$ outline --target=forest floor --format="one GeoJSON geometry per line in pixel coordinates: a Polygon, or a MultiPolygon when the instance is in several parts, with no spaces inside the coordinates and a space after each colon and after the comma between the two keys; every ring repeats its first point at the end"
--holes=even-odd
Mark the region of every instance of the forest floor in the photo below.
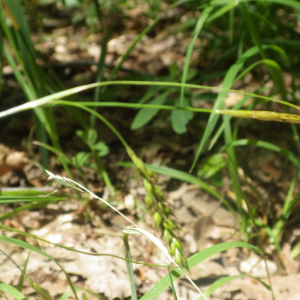
{"type": "MultiPolygon", "coordinates": [[[[48,184],[46,174],[38,168],[37,148],[29,137],[34,124],[30,111],[1,121],[0,136],[0,185],[3,191],[13,191],[30,189],[69,194],[68,200],[39,209],[23,211],[4,221],[3,225],[32,233],[44,239],[83,251],[124,256],[122,229],[128,225],[121,217],[96,200],[90,200],[86,194],[81,198],[73,191],[56,183],[48,184]]],[[[242,240],[242,235],[234,216],[217,200],[198,186],[159,174],[160,185],[173,209],[183,237],[184,251],[187,257],[210,246],[223,242],[242,240]]],[[[146,126],[135,131],[129,129],[136,110],[113,108],[98,109],[119,131],[138,156],[148,163],[156,163],[188,172],[196,152],[208,116],[200,116],[184,135],[177,135],[173,132],[167,113],[161,112],[146,126]]],[[[47,36],[43,36],[40,32],[32,35],[33,42],[55,72],[60,74],[67,88],[94,82],[97,62],[100,56],[103,34],[92,32],[85,26],[80,27],[62,22],[60,26],[48,28],[47,36]]],[[[279,214],[296,170],[283,155],[253,146],[237,149],[237,156],[240,164],[239,173],[242,188],[252,205],[262,212],[262,219],[279,214]]],[[[110,153],[102,159],[117,191],[113,197],[93,169],[83,167],[82,171],[91,191],[110,201],[117,208],[141,227],[158,236],[152,220],[147,214],[144,202],[145,190],[132,169],[120,167],[117,163],[129,160],[122,144],[103,124],[96,124],[98,138],[109,147],[110,153]]],[[[185,60],[185,52],[192,38],[176,31],[184,20],[180,20],[180,10],[173,9],[163,20],[164,26],[160,30],[142,38],[123,65],[117,76],[124,79],[150,75],[156,78],[167,76],[170,66],[175,62],[181,71],[185,60]]],[[[85,288],[110,299],[123,299],[131,296],[125,261],[109,256],[91,256],[69,251],[25,237],[26,242],[33,243],[59,262],[70,275],[75,285],[85,288]]],[[[300,234],[296,220],[282,239],[280,258],[264,232],[260,232],[275,298],[279,300],[300,300],[300,260],[290,258],[291,249],[300,234]]],[[[246,273],[259,278],[268,284],[267,274],[263,260],[258,255],[239,248],[235,248],[209,258],[189,271],[191,277],[203,291],[216,280],[225,276],[235,276],[246,273]]],[[[27,268],[27,274],[55,298],[69,290],[65,275],[55,263],[40,255],[32,252],[27,268]]],[[[126,22],[124,30],[114,33],[107,46],[105,78],[109,76],[112,67],[118,63],[145,24],[139,16],[142,11],[138,9],[128,11],[131,21],[126,22]]],[[[288,124],[269,123],[253,120],[242,121],[239,138],[263,140],[294,151],[288,124]]],[[[244,276],[231,281],[212,294],[211,299],[254,300],[272,300],[272,294],[258,281],[252,277],[244,276]]],[[[75,132],[81,127],[61,108],[54,108],[59,135],[64,152],[70,157],[87,149],[75,132]]],[[[130,241],[132,259],[154,264],[165,264],[164,257],[145,236],[131,236],[130,241]]],[[[164,269],[134,264],[134,268],[139,295],[144,294],[168,272],[164,269]]],[[[3,66],[3,108],[27,101],[16,84],[9,66],[3,66]]],[[[0,253],[0,280],[5,283],[17,285],[21,270],[0,253]]],[[[131,102],[142,97],[145,88],[119,89],[107,88],[116,101],[131,102]]],[[[18,249],[12,245],[1,242],[1,250],[8,254],[18,265],[23,266],[28,256],[28,250],[18,249]]],[[[186,280],[180,279],[174,283],[180,299],[198,299],[199,295],[186,280]]],[[[223,185],[217,190],[229,201],[234,203],[235,197],[231,190],[231,183],[229,174],[224,167],[221,172],[223,185]]],[[[207,41],[197,40],[191,61],[191,68],[200,68],[205,65],[205,59],[200,54],[207,41]]],[[[67,175],[53,155],[50,160],[50,170],[57,175],[67,175]]],[[[249,74],[245,91],[254,91],[260,83],[249,74]]],[[[240,100],[239,95],[229,93],[225,103],[229,109],[240,100]]],[[[23,293],[30,299],[34,299],[34,289],[27,283],[23,293]]],[[[12,211],[16,205],[1,205],[1,215],[12,211]]],[[[203,85],[221,86],[221,79],[207,80],[203,85]]],[[[170,289],[160,295],[158,299],[174,299],[170,289]]],[[[198,107],[212,108],[212,102],[198,100],[198,107]]],[[[211,152],[206,151],[201,157],[199,168],[204,165],[211,152]]],[[[1,229],[2,234],[12,237],[17,235],[1,229]]],[[[82,96],[92,101],[93,94],[89,92],[82,96]]],[[[99,295],[88,294],[89,299],[99,299],[99,295]]],[[[290,74],[285,74],[286,84],[289,84],[290,74]]],[[[239,81],[234,88],[238,89],[243,85],[239,81]]],[[[80,180],[80,175],[74,172],[74,178],[80,180]]],[[[294,193],[300,193],[298,184],[294,193]]]]}

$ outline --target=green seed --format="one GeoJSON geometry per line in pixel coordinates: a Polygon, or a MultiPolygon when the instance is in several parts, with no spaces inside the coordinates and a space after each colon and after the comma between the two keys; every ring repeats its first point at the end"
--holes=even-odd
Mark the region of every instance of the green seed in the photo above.
{"type": "Polygon", "coordinates": [[[147,192],[149,193],[153,193],[153,187],[151,183],[146,179],[144,179],[144,186],[147,192]]]}
{"type": "Polygon", "coordinates": [[[174,237],[173,236],[172,242],[172,246],[174,243],[174,245],[178,250],[182,251],[182,245],[179,239],[174,237]]]}
{"type": "Polygon", "coordinates": [[[172,212],[171,211],[170,208],[166,207],[165,210],[165,214],[168,215],[172,212]]]}
{"type": "Polygon", "coordinates": [[[160,227],[162,220],[162,219],[161,215],[157,212],[156,212],[153,217],[155,223],[158,228],[160,227]]]}
{"type": "Polygon", "coordinates": [[[148,207],[152,207],[151,206],[153,202],[153,198],[150,193],[147,193],[145,197],[145,202],[148,207]]]}
{"type": "Polygon", "coordinates": [[[164,229],[164,238],[167,242],[169,244],[171,243],[173,235],[172,234],[168,229],[164,229]]]}
{"type": "Polygon", "coordinates": [[[171,243],[171,245],[169,249],[168,250],[170,255],[173,256],[174,256],[176,251],[176,247],[175,247],[174,243],[171,243]]]}
{"type": "Polygon", "coordinates": [[[156,186],[154,186],[154,192],[155,196],[159,199],[157,200],[164,201],[166,200],[165,196],[161,190],[156,186]]]}
{"type": "Polygon", "coordinates": [[[173,229],[177,229],[178,227],[171,219],[167,219],[167,222],[169,226],[173,229]]]}
{"type": "Polygon", "coordinates": [[[156,175],[150,170],[146,168],[147,174],[148,174],[150,178],[156,179],[156,175]]]}
{"type": "Polygon", "coordinates": [[[180,266],[182,266],[184,261],[183,255],[182,255],[181,251],[176,248],[175,252],[174,261],[180,266]]]}
{"type": "Polygon", "coordinates": [[[158,202],[157,206],[158,204],[158,212],[159,210],[162,214],[164,211],[164,207],[162,203],[160,202],[158,202]]]}
{"type": "Polygon", "coordinates": [[[141,171],[143,171],[145,168],[143,163],[134,153],[131,158],[133,162],[137,168],[138,169],[141,171]]]}
{"type": "Polygon", "coordinates": [[[170,231],[174,230],[173,229],[172,226],[171,226],[166,222],[164,220],[163,225],[163,227],[169,230],[170,231]]]}

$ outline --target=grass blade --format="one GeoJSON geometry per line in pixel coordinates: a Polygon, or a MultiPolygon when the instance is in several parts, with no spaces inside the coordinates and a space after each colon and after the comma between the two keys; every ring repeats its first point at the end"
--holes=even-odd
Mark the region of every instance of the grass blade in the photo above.
{"type": "Polygon", "coordinates": [[[137,293],[137,291],[135,283],[133,270],[131,260],[130,248],[128,238],[129,235],[124,232],[123,233],[123,238],[125,253],[125,257],[129,260],[126,260],[127,271],[129,279],[131,292],[131,299],[134,300],[138,300],[137,293]]]}
{"type": "MultiPolygon", "coordinates": [[[[217,280],[212,284],[204,291],[204,295],[206,296],[210,296],[213,292],[227,283],[232,281],[233,280],[247,276],[248,277],[250,277],[258,281],[263,285],[269,290],[271,291],[271,288],[261,280],[259,278],[249,275],[245,274],[242,274],[234,276],[229,276],[221,278],[217,280]]],[[[202,296],[197,300],[204,300],[204,297],[202,296]]]]}
{"type": "Polygon", "coordinates": [[[0,283],[0,291],[4,292],[4,293],[8,294],[14,298],[14,299],[19,300],[24,300],[25,298],[17,289],[10,285],[2,283],[0,283]]]}
{"type": "Polygon", "coordinates": [[[24,279],[26,276],[26,271],[30,256],[31,252],[30,251],[25,262],[25,264],[22,270],[21,275],[18,281],[18,283],[16,287],[21,293],[23,287],[24,279]]]}
{"type": "MultiPolygon", "coordinates": [[[[243,66],[246,61],[253,56],[259,52],[259,47],[255,46],[243,53],[236,63],[230,67],[224,79],[222,86],[222,90],[219,94],[215,102],[213,109],[220,109],[224,108],[224,100],[227,94],[228,89],[231,87],[235,80],[237,74],[243,66]]],[[[211,114],[207,123],[206,127],[199,145],[192,165],[190,170],[193,170],[199,158],[199,157],[203,150],[214,129],[219,118],[216,114],[211,114]]],[[[264,44],[263,49],[272,48],[269,46],[264,44]]]]}
{"type": "MultiPolygon", "coordinates": [[[[212,6],[207,6],[201,14],[197,22],[193,38],[188,48],[186,55],[185,63],[184,65],[181,83],[183,84],[186,83],[188,73],[189,65],[192,53],[196,40],[199,35],[202,28],[206,20],[211,12],[213,8],[212,6]]],[[[180,105],[184,107],[184,86],[181,87],[180,105]]]]}

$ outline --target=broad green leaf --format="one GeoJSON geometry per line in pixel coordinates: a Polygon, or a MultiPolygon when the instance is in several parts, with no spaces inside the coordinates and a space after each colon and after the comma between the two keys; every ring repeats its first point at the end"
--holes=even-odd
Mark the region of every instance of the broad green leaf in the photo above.
{"type": "Polygon", "coordinates": [[[97,151],[98,155],[102,157],[107,155],[108,153],[109,155],[109,147],[103,142],[101,141],[97,143],[93,146],[93,150],[94,149],[97,151]]]}
{"type": "Polygon", "coordinates": [[[83,300],[88,300],[87,296],[85,295],[87,294],[83,294],[83,300]]]}
{"type": "Polygon", "coordinates": [[[156,94],[166,89],[164,88],[166,87],[161,86],[157,86],[153,85],[154,86],[151,86],[143,96],[138,102],[138,103],[143,104],[147,102],[149,100],[155,96],[155,94],[156,94]]]}
{"type": "Polygon", "coordinates": [[[82,167],[87,161],[91,155],[90,153],[84,152],[80,152],[78,153],[74,156],[72,157],[72,161],[73,165],[75,165],[77,167],[82,167]]]}
{"type": "Polygon", "coordinates": [[[17,289],[10,285],[2,283],[0,283],[0,291],[1,291],[13,297],[14,299],[19,300],[24,300],[25,298],[17,289]]]}
{"type": "Polygon", "coordinates": [[[85,131],[81,130],[77,130],[76,132],[77,136],[83,139],[86,144],[90,147],[91,147],[96,143],[98,134],[96,130],[92,128],[89,129],[85,131]]]}
{"type": "MultiPolygon", "coordinates": [[[[160,109],[141,108],[135,117],[131,125],[131,129],[134,130],[138,129],[142,127],[152,120],[152,118],[156,115],[159,110],[160,109]]],[[[169,89],[154,99],[148,102],[148,104],[163,104],[167,99],[167,98],[171,91],[169,89]]]]}
{"type": "MultiPolygon", "coordinates": [[[[180,109],[176,110],[173,110],[171,113],[171,122],[173,129],[177,134],[181,134],[185,133],[187,129],[186,127],[188,123],[193,117],[193,113],[192,111],[178,110],[180,109]]],[[[184,101],[183,106],[185,107],[189,107],[189,104],[187,100],[185,98],[184,101]]],[[[180,99],[178,99],[175,104],[175,106],[179,106],[180,104],[180,99]]]]}

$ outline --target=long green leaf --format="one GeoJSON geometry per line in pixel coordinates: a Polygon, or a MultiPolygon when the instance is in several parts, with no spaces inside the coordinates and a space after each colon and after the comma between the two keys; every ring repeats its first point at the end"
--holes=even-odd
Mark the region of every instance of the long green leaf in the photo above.
{"type": "MultiPolygon", "coordinates": [[[[210,296],[213,292],[227,283],[233,280],[247,276],[248,277],[250,277],[258,281],[263,285],[270,291],[271,291],[271,288],[264,282],[258,278],[250,275],[244,274],[239,274],[241,275],[223,277],[217,280],[206,289],[203,294],[206,296],[210,296]]],[[[197,300],[204,300],[204,297],[202,296],[197,300]]]]}
{"type": "MultiPolygon", "coordinates": [[[[213,8],[214,7],[208,6],[207,6],[201,14],[197,22],[193,38],[188,48],[187,52],[184,66],[183,70],[182,79],[181,81],[183,84],[186,83],[188,73],[189,65],[194,45],[207,18],[211,12],[213,8]]],[[[183,106],[184,104],[184,86],[181,87],[180,105],[183,106]]]]}
{"type": "MultiPolygon", "coordinates": [[[[264,2],[267,2],[280,4],[285,6],[289,6],[293,8],[298,9],[300,10],[300,4],[298,1],[292,0],[264,0],[264,2]]],[[[213,5],[217,6],[221,5],[225,5],[232,2],[232,0],[212,0],[209,5],[213,5]]],[[[239,2],[259,2],[262,0],[239,0],[239,2]]]]}
{"type": "Polygon", "coordinates": [[[231,127],[230,120],[227,116],[223,116],[224,128],[224,137],[226,146],[226,152],[228,156],[228,167],[234,192],[236,196],[236,202],[240,218],[239,226],[243,236],[244,241],[248,241],[249,233],[247,229],[248,223],[248,218],[249,214],[246,213],[242,205],[243,199],[247,203],[246,197],[239,183],[238,169],[238,165],[237,160],[235,154],[234,148],[232,145],[233,139],[231,127]]]}
{"type": "Polygon", "coordinates": [[[12,203],[27,202],[37,202],[35,201],[41,202],[45,202],[60,201],[65,200],[65,198],[59,197],[42,197],[24,196],[0,196],[0,204],[12,203]]]}
{"type": "Polygon", "coordinates": [[[217,18],[224,15],[227,12],[231,10],[237,5],[237,1],[236,0],[232,0],[232,1],[225,5],[213,14],[207,19],[207,23],[211,22],[217,18]]]}

